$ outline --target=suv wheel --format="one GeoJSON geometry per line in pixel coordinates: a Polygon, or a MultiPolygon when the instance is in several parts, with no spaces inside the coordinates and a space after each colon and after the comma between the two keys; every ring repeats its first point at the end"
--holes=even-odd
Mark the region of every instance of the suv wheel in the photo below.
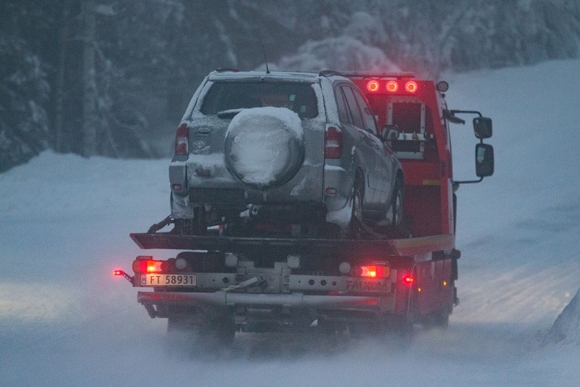
{"type": "Polygon", "coordinates": [[[400,230],[403,222],[403,185],[400,179],[397,179],[393,192],[390,207],[391,207],[392,217],[391,228],[394,230],[400,230]]]}
{"type": "Polygon", "coordinates": [[[363,215],[363,207],[364,189],[363,179],[357,175],[353,191],[352,202],[352,210],[351,219],[349,225],[349,237],[355,239],[360,238],[362,233],[363,215]]]}

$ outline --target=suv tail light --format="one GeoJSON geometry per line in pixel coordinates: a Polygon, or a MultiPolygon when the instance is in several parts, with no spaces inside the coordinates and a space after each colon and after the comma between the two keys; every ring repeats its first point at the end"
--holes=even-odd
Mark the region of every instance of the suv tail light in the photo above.
{"type": "Polygon", "coordinates": [[[175,147],[174,151],[175,155],[188,155],[189,133],[189,128],[187,124],[183,123],[178,128],[176,134],[175,143],[175,147]]]}
{"type": "Polygon", "coordinates": [[[343,142],[343,135],[342,131],[338,128],[334,126],[327,126],[325,132],[325,158],[330,159],[337,159],[342,156],[343,142]]]}

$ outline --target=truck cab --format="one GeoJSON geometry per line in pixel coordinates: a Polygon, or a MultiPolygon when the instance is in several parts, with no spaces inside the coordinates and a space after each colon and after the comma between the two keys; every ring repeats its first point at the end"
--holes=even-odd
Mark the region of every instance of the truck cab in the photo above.
{"type": "Polygon", "coordinates": [[[466,124],[457,114],[473,114],[478,116],[473,121],[475,134],[481,141],[475,152],[481,156],[476,162],[477,174],[480,179],[493,174],[493,147],[482,143],[484,138],[491,137],[491,120],[474,111],[448,110],[444,92],[448,90],[448,83],[443,81],[436,84],[435,81],[418,79],[412,74],[345,73],[355,83],[365,95],[375,115],[378,125],[382,130],[381,137],[390,144],[403,167],[405,178],[405,190],[404,213],[405,223],[412,237],[422,237],[436,235],[455,235],[456,197],[454,193],[459,184],[470,182],[456,182],[453,177],[453,172],[450,124],[466,124]]]}

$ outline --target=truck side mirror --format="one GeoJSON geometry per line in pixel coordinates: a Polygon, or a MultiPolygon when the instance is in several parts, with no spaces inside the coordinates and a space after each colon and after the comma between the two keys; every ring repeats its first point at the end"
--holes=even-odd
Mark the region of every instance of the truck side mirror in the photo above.
{"type": "Polygon", "coordinates": [[[473,119],[473,124],[475,136],[479,139],[486,139],[492,137],[492,122],[491,118],[485,117],[477,117],[473,119]]]}
{"type": "Polygon", "coordinates": [[[390,141],[397,140],[399,135],[399,129],[397,125],[386,125],[382,128],[381,133],[381,139],[384,141],[390,141]]]}
{"type": "Polygon", "coordinates": [[[494,171],[494,153],[493,146],[486,144],[480,143],[476,144],[475,151],[476,175],[481,178],[486,177],[493,175],[494,171]]]}

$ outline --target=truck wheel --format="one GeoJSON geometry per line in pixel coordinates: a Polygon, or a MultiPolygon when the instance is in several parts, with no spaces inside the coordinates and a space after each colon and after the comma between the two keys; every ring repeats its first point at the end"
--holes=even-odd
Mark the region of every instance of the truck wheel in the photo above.
{"type": "Polygon", "coordinates": [[[430,314],[426,316],[422,319],[422,325],[425,329],[440,328],[447,328],[449,323],[449,319],[450,313],[449,308],[445,307],[430,314]]]}

